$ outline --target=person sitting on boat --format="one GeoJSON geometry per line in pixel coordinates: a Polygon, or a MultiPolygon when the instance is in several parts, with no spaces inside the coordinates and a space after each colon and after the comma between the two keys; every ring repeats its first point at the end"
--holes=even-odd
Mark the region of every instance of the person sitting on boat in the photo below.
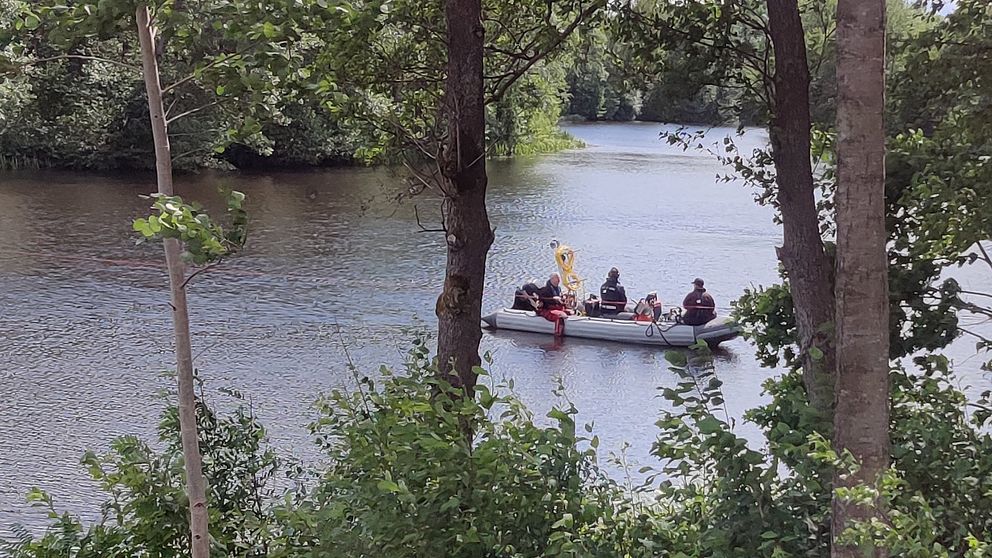
{"type": "Polygon", "coordinates": [[[627,299],[624,287],[619,283],[619,270],[614,266],[609,272],[606,280],[600,290],[601,302],[600,306],[602,315],[614,315],[623,311],[626,307],[627,299]]]}
{"type": "Polygon", "coordinates": [[[685,313],[682,319],[683,323],[694,326],[703,325],[716,318],[715,307],[715,302],[712,296],[705,291],[703,278],[695,278],[693,282],[694,290],[686,296],[683,302],[685,313]]]}
{"type": "Polygon", "coordinates": [[[540,288],[533,282],[528,282],[521,286],[521,288],[516,290],[512,309],[534,311],[538,310],[540,306],[539,294],[540,288]]]}
{"type": "Polygon", "coordinates": [[[560,288],[561,279],[559,273],[553,273],[549,278],[545,286],[538,291],[538,296],[542,307],[537,312],[550,321],[556,321],[569,315],[567,308],[563,300],[561,286],[560,288]]]}
{"type": "Polygon", "coordinates": [[[541,302],[545,307],[554,306],[563,306],[562,298],[561,279],[559,273],[552,273],[544,286],[537,293],[541,302]]]}

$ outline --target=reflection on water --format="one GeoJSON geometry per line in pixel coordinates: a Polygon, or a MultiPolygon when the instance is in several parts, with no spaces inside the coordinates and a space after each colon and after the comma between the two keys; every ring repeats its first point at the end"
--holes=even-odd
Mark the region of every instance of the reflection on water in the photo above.
{"type": "MultiPolygon", "coordinates": [[[[36,173],[0,176],[0,469],[0,532],[15,521],[37,525],[42,517],[23,504],[23,494],[35,484],[53,492],[59,505],[93,516],[96,491],[77,462],[85,448],[103,450],[114,436],[130,432],[151,440],[170,380],[162,375],[172,361],[166,278],[156,246],[135,245],[129,223],[149,205],[137,195],[151,191],[153,176],[131,177],[36,173]]],[[[314,417],[309,405],[320,392],[350,383],[343,346],[370,375],[382,364],[399,365],[413,335],[435,327],[434,304],[443,279],[443,241],[437,235],[417,232],[414,204],[425,221],[437,211],[436,200],[421,198],[397,207],[388,197],[401,185],[396,177],[380,169],[347,169],[307,173],[205,175],[180,178],[177,190],[184,196],[216,207],[218,184],[245,190],[253,222],[247,253],[196,279],[190,293],[196,362],[211,392],[230,387],[247,394],[281,452],[311,460],[317,457],[303,427],[314,417]]],[[[491,162],[490,214],[497,231],[487,273],[486,311],[510,301],[514,286],[554,270],[549,241],[556,238],[576,248],[578,269],[595,289],[612,265],[620,267],[628,293],[637,297],[656,289],[667,304],[680,301],[693,277],[701,276],[722,308],[746,287],[775,281],[774,247],[780,238],[768,209],[756,207],[745,188],[715,180],[721,169],[708,155],[682,152],[659,141],[660,124],[570,126],[589,147],[548,156],[491,162]]],[[[483,336],[483,349],[494,355],[493,380],[512,378],[519,395],[541,416],[550,407],[559,377],[583,422],[593,422],[607,452],[629,441],[634,465],[652,463],[649,451],[661,402],[655,393],[677,383],[659,350],[573,339],[558,341],[528,334],[500,332],[483,336]]],[[[737,416],[760,400],[760,382],[772,373],[756,366],[750,346],[735,339],[716,361],[731,413],[737,416]]],[[[744,145],[763,145],[766,135],[756,130],[742,139],[744,145]]],[[[715,140],[732,130],[712,130],[715,140]]]]}

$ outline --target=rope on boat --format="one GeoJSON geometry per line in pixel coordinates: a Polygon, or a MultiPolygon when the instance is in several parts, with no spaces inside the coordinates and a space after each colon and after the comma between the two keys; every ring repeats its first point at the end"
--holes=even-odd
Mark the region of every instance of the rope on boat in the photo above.
{"type": "Polygon", "coordinates": [[[651,321],[645,329],[645,336],[651,338],[654,334],[654,329],[657,329],[658,333],[665,344],[671,346],[673,345],[664,334],[676,326],[681,324],[676,321],[666,328],[663,329],[661,325],[653,317],[651,321]]]}

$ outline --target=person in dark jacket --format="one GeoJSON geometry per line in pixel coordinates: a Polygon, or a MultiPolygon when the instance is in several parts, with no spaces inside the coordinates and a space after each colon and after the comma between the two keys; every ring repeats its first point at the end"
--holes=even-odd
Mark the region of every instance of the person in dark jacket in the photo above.
{"type": "Polygon", "coordinates": [[[538,293],[542,306],[538,314],[548,320],[556,323],[555,330],[555,336],[562,335],[564,319],[572,313],[566,306],[563,300],[561,286],[560,288],[561,279],[559,273],[553,273],[550,277],[546,284],[538,293]]]}
{"type": "Polygon", "coordinates": [[[559,273],[553,273],[549,278],[545,285],[538,292],[539,299],[545,308],[563,307],[562,296],[562,291],[560,286],[561,280],[559,273]]]}
{"type": "Polygon", "coordinates": [[[619,270],[614,266],[609,272],[606,280],[601,287],[600,292],[602,314],[616,314],[624,311],[627,303],[627,299],[624,288],[619,281],[619,270]]]}
{"type": "Polygon", "coordinates": [[[539,309],[539,294],[540,289],[534,282],[529,282],[524,284],[521,288],[516,290],[514,302],[512,309],[519,310],[525,310],[534,311],[539,309]]]}
{"type": "Polygon", "coordinates": [[[700,277],[693,280],[694,290],[686,296],[683,302],[685,313],[682,320],[685,324],[694,326],[703,325],[716,318],[715,307],[715,302],[711,295],[709,295],[704,287],[704,282],[700,277]]]}

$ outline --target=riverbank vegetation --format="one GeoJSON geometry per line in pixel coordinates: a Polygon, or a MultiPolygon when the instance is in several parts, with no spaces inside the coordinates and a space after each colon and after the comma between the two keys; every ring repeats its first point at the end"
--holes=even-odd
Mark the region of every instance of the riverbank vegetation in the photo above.
{"type": "MultiPolygon", "coordinates": [[[[198,27],[199,19],[171,18],[160,62],[163,80],[179,79],[196,70],[203,72],[172,90],[170,110],[175,114],[196,109],[196,118],[174,125],[170,131],[176,168],[275,168],[398,162],[405,153],[392,139],[398,125],[422,133],[422,112],[439,102],[436,89],[443,80],[445,65],[443,43],[436,27],[440,4],[423,8],[396,1],[377,1],[357,7],[340,3],[328,9],[315,5],[288,12],[275,6],[244,15],[258,25],[198,27]],[[270,65],[274,57],[282,62],[287,73],[270,65]],[[409,92],[417,92],[406,101],[399,98],[409,92]]],[[[151,168],[150,132],[140,68],[133,62],[138,40],[133,30],[76,28],[68,32],[48,34],[52,17],[64,17],[41,4],[18,16],[17,0],[1,0],[0,9],[0,168],[57,168],[102,170],[151,168]]],[[[555,52],[529,52],[525,75],[521,56],[502,47],[519,39],[509,29],[520,28],[530,41],[549,41],[550,25],[540,25],[544,3],[527,2],[511,4],[493,3],[489,12],[491,30],[486,59],[496,75],[489,81],[494,87],[507,86],[485,109],[490,156],[542,153],[581,145],[556,126],[567,94],[565,45],[571,41],[571,29],[547,45],[555,52]]],[[[195,5],[207,19],[227,16],[238,4],[229,2],[200,2],[195,5]]],[[[576,3],[564,3],[554,22],[583,16],[576,3]]]]}
{"type": "MultiPolygon", "coordinates": [[[[106,457],[87,456],[84,462],[109,494],[104,521],[90,526],[52,509],[53,527],[39,539],[26,533],[5,550],[17,556],[429,556],[987,556],[992,523],[990,403],[967,399],[955,386],[941,349],[961,334],[975,338],[979,351],[991,349],[990,340],[961,322],[962,314],[991,318],[990,292],[966,291],[946,274],[967,263],[992,270],[987,243],[992,235],[991,12],[985,0],[958,0],[950,16],[935,15],[941,7],[882,0],[691,2],[499,2],[268,2],[233,11],[225,1],[144,3],[104,0],[97,5],[36,2],[0,11],[16,31],[4,41],[5,89],[28,112],[2,116],[3,131],[56,135],[47,145],[105,149],[107,142],[76,141],[64,131],[79,128],[103,141],[122,130],[119,110],[99,127],[76,125],[76,106],[58,114],[60,126],[45,128],[30,115],[45,110],[33,80],[51,78],[52,104],[74,94],[115,99],[132,110],[135,136],[116,145],[116,152],[158,166],[161,190],[173,158],[205,164],[276,154],[271,130],[301,121],[348,139],[345,159],[401,162],[409,172],[409,196],[430,188],[442,199],[440,227],[447,254],[444,289],[437,302],[437,355],[418,342],[406,373],[374,381],[357,375],[354,387],[323,399],[312,434],[330,460],[321,468],[290,467],[293,490],[274,488],[281,460],[264,445],[264,431],[246,410],[221,419],[190,393],[192,366],[178,354],[183,403],[162,422],[164,453],[126,437],[106,457]],[[654,452],[660,463],[641,486],[608,477],[598,461],[596,437],[579,434],[568,401],[549,412],[550,426],[539,426],[507,389],[486,383],[478,331],[487,254],[495,236],[487,217],[485,157],[561,146],[553,124],[564,109],[597,118],[632,119],[659,90],[709,112],[768,123],[771,147],[743,154],[729,135],[715,153],[783,225],[781,284],[746,293],[735,310],[764,363],[788,369],[765,387],[772,400],[746,416],[763,430],[766,445],[757,449],[735,434],[704,347],[668,356],[681,385],[661,393],[672,407],[660,416],[654,452]],[[142,70],[135,69],[134,32],[140,38],[142,70]]],[[[223,235],[199,210],[177,199],[161,199],[160,212],[204,226],[157,230],[151,218],[134,223],[138,232],[174,248],[183,239],[189,262],[169,259],[174,291],[184,291],[197,251],[223,235]]],[[[689,133],[660,137],[689,149],[710,149],[689,133]]],[[[10,153],[6,160],[19,164],[54,157],[52,153],[10,153]]],[[[328,144],[285,129],[305,150],[328,144]]],[[[40,490],[30,496],[45,507],[52,504],[40,490]]],[[[234,196],[237,222],[243,222],[240,196],[234,196]]],[[[190,341],[177,325],[177,346],[190,341]]]]}
{"type": "MultiPolygon", "coordinates": [[[[578,142],[557,128],[559,117],[571,115],[586,120],[639,120],[682,123],[767,125],[770,121],[760,93],[740,87],[726,74],[732,68],[701,59],[691,47],[641,34],[625,20],[603,18],[583,24],[583,32],[566,37],[556,55],[537,61],[498,103],[486,109],[490,155],[534,154],[578,146],[578,142]],[[650,56],[634,56],[650,50],[650,56]]],[[[437,36],[417,31],[422,17],[394,1],[369,4],[361,10],[375,14],[385,26],[402,35],[405,46],[393,45],[357,56],[345,74],[318,67],[321,57],[334,56],[340,58],[356,37],[312,32],[300,46],[306,54],[292,62],[302,74],[285,81],[267,110],[253,114],[250,131],[245,129],[239,112],[218,104],[197,112],[196,121],[175,129],[172,136],[179,168],[217,167],[251,169],[362,164],[394,160],[398,152],[384,143],[389,95],[384,90],[374,91],[358,77],[364,74],[395,90],[436,82],[444,64],[432,60],[423,68],[402,67],[401,48],[432,52],[429,42],[437,36]],[[359,99],[372,94],[378,113],[359,99]],[[298,86],[321,95],[300,94],[298,86]]],[[[137,44],[130,32],[111,40],[59,43],[58,37],[37,36],[27,45],[11,42],[18,23],[16,0],[1,0],[0,28],[8,29],[0,69],[0,169],[49,168],[104,170],[150,168],[148,142],[151,132],[144,114],[143,91],[137,69],[119,64],[137,44]],[[37,58],[55,58],[23,69],[15,75],[3,70],[23,60],[24,47],[37,58]]],[[[831,122],[836,90],[829,32],[829,9],[818,10],[813,2],[805,14],[813,68],[812,89],[815,122],[831,122]]],[[[921,10],[896,0],[890,2],[890,55],[892,67],[905,68],[908,55],[916,48],[906,41],[932,26],[921,10]]],[[[176,110],[217,94],[207,79],[189,82],[176,110]]],[[[189,53],[175,53],[161,60],[163,75],[183,75],[190,66],[189,53]]],[[[205,45],[222,39],[225,31],[207,28],[196,33],[205,45]]],[[[493,18],[526,28],[522,13],[506,14],[493,18]]],[[[282,30],[271,27],[269,41],[286,40],[282,30]]],[[[486,56],[498,66],[499,47],[492,46],[486,56]]]]}
{"type": "MultiPolygon", "coordinates": [[[[562,395],[547,417],[537,421],[506,386],[481,382],[473,400],[438,378],[424,343],[415,345],[406,371],[376,380],[356,376],[357,384],[323,398],[310,433],[327,458],[324,466],[304,466],[276,453],[267,443],[264,430],[246,406],[222,416],[201,403],[197,414],[209,494],[213,555],[246,557],[593,556],[597,557],[828,556],[830,545],[830,471],[851,466],[819,433],[798,373],[768,383],[771,401],[746,416],[763,431],[766,448],[761,452],[736,434],[726,414],[720,382],[712,373],[705,352],[671,356],[672,371],[684,378],[679,387],[663,391],[673,410],[661,414],[652,453],[659,461],[651,470],[630,471],[621,456],[601,456],[593,427],[575,423],[575,408],[562,395]],[[464,434],[465,423],[474,431],[470,441],[464,434]]],[[[880,498],[890,511],[888,522],[866,524],[846,535],[855,540],[884,542],[894,557],[988,556],[987,536],[992,528],[992,495],[982,489],[992,470],[992,437],[988,433],[990,411],[986,400],[978,413],[956,387],[943,357],[921,358],[914,373],[892,372],[891,418],[893,466],[878,486],[845,493],[853,500],[880,498]]],[[[3,548],[14,558],[56,557],[177,556],[190,553],[177,410],[169,409],[160,424],[161,452],[130,436],[116,440],[106,455],[86,454],[81,463],[108,496],[99,522],[87,525],[60,508],[40,489],[29,496],[39,507],[51,510],[51,528],[38,538],[26,532],[3,548]]]]}

